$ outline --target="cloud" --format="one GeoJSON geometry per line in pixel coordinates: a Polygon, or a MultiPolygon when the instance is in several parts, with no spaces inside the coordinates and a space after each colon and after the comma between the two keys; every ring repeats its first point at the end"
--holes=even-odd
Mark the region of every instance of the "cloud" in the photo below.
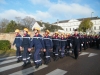
{"type": "Polygon", "coordinates": [[[82,15],[87,15],[91,13],[93,11],[95,11],[87,5],[81,5],[76,3],[68,4],[63,2],[61,3],[54,4],[49,8],[49,12],[56,14],[61,14],[64,15],[64,14],[68,15],[66,14],[70,15],[68,14],[73,15],[79,15],[77,14],[82,15]]]}
{"type": "Polygon", "coordinates": [[[9,20],[14,20],[16,16],[17,17],[26,18],[24,17],[29,16],[35,19],[36,20],[40,20],[47,21],[48,22],[51,17],[52,19],[52,17],[48,12],[36,11],[36,13],[31,13],[33,14],[29,13],[24,12],[26,11],[20,10],[22,11],[18,11],[11,9],[9,10],[7,10],[0,13],[0,17],[1,19],[5,18],[9,20]]]}
{"type": "Polygon", "coordinates": [[[52,18],[52,17],[49,12],[47,12],[37,11],[36,14],[34,14],[37,18],[42,19],[40,18],[45,19],[52,18]]]}
{"type": "Polygon", "coordinates": [[[49,1],[51,0],[29,0],[35,5],[39,4],[37,5],[49,6],[53,4],[49,1]]]}
{"type": "Polygon", "coordinates": [[[95,10],[94,10],[90,7],[87,5],[83,5],[76,3],[70,3],[70,4],[65,2],[61,0],[57,0],[59,1],[55,3],[54,2],[50,2],[50,0],[43,0],[45,1],[41,0],[29,0],[35,5],[43,6],[47,8],[48,9],[44,11],[40,10],[42,11],[38,10],[37,9],[35,13],[34,11],[34,13],[30,11],[32,13],[28,13],[27,11],[24,10],[26,9],[22,10],[17,10],[11,9],[0,12],[0,18],[3,19],[1,18],[14,19],[15,17],[19,17],[24,18],[25,16],[29,16],[35,18],[37,20],[42,20],[46,22],[55,22],[58,18],[59,20],[66,19],[64,20],[72,18],[75,17],[73,18],[77,17],[80,18],[85,17],[89,17],[91,14],[91,12],[95,12],[95,10]]]}
{"type": "MultiPolygon", "coordinates": [[[[49,8],[48,9],[46,12],[48,13],[48,16],[51,15],[56,18],[62,18],[60,17],[66,18],[67,17],[68,19],[68,16],[77,16],[84,17],[82,16],[86,17],[84,16],[90,16],[91,12],[94,12],[94,10],[87,5],[86,4],[82,5],[77,3],[67,3],[61,0],[57,0],[59,1],[57,3],[51,2],[49,1],[51,0],[43,0],[45,1],[41,0],[30,0],[32,3],[36,5],[36,4],[41,6],[41,5],[49,8]]],[[[80,2],[82,0],[77,0],[77,2],[80,2]]],[[[43,12],[42,13],[43,15],[43,12]]],[[[44,13],[45,15],[45,12],[44,13]]],[[[47,17],[47,14],[46,15],[47,17]]]]}
{"type": "Polygon", "coordinates": [[[18,11],[11,9],[9,10],[7,10],[0,13],[0,18],[3,19],[1,18],[11,19],[9,20],[16,18],[14,17],[19,17],[24,18],[26,16],[35,17],[31,14],[29,14],[24,11],[18,11]]]}

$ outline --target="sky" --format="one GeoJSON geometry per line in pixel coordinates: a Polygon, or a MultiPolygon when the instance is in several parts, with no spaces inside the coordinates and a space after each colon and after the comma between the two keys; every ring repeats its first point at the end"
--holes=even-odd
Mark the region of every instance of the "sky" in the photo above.
{"type": "Polygon", "coordinates": [[[38,21],[43,20],[41,21],[46,22],[53,23],[57,21],[58,18],[60,20],[58,21],[63,20],[77,19],[82,18],[91,17],[91,13],[92,13],[92,17],[98,16],[99,18],[100,16],[100,0],[0,0],[0,20],[1,20],[5,18],[9,20],[14,20],[16,16],[17,17],[26,18],[24,17],[29,16],[33,18],[37,21],[38,19],[38,21]]]}

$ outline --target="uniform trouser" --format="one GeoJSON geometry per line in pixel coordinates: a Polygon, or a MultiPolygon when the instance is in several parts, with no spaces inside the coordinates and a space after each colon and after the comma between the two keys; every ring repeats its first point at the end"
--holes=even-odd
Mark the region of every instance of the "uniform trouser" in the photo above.
{"type": "Polygon", "coordinates": [[[97,41],[96,46],[99,50],[99,43],[97,41]]]}
{"type": "Polygon", "coordinates": [[[91,49],[92,46],[92,42],[89,43],[91,49]]]}
{"type": "Polygon", "coordinates": [[[25,63],[30,62],[30,58],[28,50],[28,47],[24,47],[23,56],[23,62],[25,63]]]}
{"type": "Polygon", "coordinates": [[[16,49],[16,55],[18,60],[21,60],[22,59],[21,50],[20,52],[20,47],[16,47],[17,51],[16,49]]]}
{"type": "Polygon", "coordinates": [[[87,48],[89,48],[89,43],[87,43],[87,48]]]}
{"type": "Polygon", "coordinates": [[[40,55],[40,50],[42,49],[35,49],[35,51],[33,57],[35,64],[41,64],[42,62],[40,55]]]}
{"type": "Polygon", "coordinates": [[[61,49],[61,55],[63,58],[65,51],[65,46],[62,46],[61,49]]]}
{"type": "Polygon", "coordinates": [[[83,44],[84,50],[86,50],[86,43],[83,44]]]}
{"type": "Polygon", "coordinates": [[[50,60],[50,47],[48,46],[46,46],[46,59],[47,61],[50,60]]]}
{"type": "Polygon", "coordinates": [[[54,48],[55,56],[58,57],[59,46],[57,45],[55,45],[54,48]]]}
{"type": "Polygon", "coordinates": [[[30,58],[32,58],[32,53],[30,51],[29,54],[30,58]]]}
{"type": "Polygon", "coordinates": [[[52,53],[54,58],[55,54],[55,46],[53,46],[53,52],[52,53]]]}
{"type": "Polygon", "coordinates": [[[80,53],[82,50],[82,45],[80,43],[80,53]]]}
{"type": "Polygon", "coordinates": [[[92,41],[92,43],[92,48],[94,45],[92,41]]]}
{"type": "Polygon", "coordinates": [[[79,47],[77,46],[74,47],[74,54],[76,59],[78,56],[79,49],[78,51],[79,47]]]}
{"type": "Polygon", "coordinates": [[[70,46],[71,45],[66,45],[65,48],[65,54],[69,54],[70,46]]]}

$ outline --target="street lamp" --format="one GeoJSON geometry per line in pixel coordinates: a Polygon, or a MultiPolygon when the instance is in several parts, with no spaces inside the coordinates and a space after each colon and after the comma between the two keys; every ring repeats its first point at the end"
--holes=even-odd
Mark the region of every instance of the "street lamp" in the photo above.
{"type": "Polygon", "coordinates": [[[57,26],[59,23],[59,19],[57,19],[57,26]]]}
{"type": "MultiPolygon", "coordinates": [[[[91,12],[91,21],[92,19],[92,14],[95,12],[91,12]]],[[[94,28],[91,28],[91,34],[93,29],[94,28]]]]}
{"type": "Polygon", "coordinates": [[[92,18],[92,14],[95,12],[91,12],[91,20],[92,18]]]}

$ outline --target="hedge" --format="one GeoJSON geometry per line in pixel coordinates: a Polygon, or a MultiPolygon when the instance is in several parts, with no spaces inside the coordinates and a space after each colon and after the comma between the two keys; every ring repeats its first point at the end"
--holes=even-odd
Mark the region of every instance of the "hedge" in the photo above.
{"type": "Polygon", "coordinates": [[[10,41],[6,40],[0,40],[0,50],[9,50],[11,48],[11,44],[10,41]]]}

